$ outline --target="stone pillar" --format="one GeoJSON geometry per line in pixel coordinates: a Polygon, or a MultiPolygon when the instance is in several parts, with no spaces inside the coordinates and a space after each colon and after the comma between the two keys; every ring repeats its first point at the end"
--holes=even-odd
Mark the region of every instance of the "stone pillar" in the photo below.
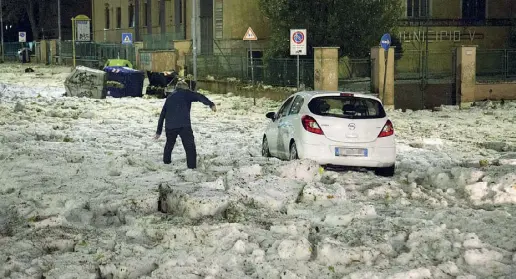
{"type": "Polygon", "coordinates": [[[143,49],[144,47],[144,43],[142,42],[134,42],[133,45],[134,45],[135,59],[135,65],[133,65],[135,69],[137,69],[141,70],[142,68],[142,66],[140,56],[140,49],[143,49]]]}
{"type": "Polygon", "coordinates": [[[45,40],[41,40],[39,44],[40,51],[39,49],[40,61],[44,64],[46,64],[50,62],[49,60],[48,62],[48,56],[47,41],[45,40]]]}
{"type": "Polygon", "coordinates": [[[314,47],[314,90],[319,90],[338,91],[338,51],[339,47],[314,47]]]}
{"type": "Polygon", "coordinates": [[[55,40],[51,40],[50,43],[50,59],[49,63],[51,64],[55,64],[54,58],[58,55],[57,52],[57,41],[55,40]]]}
{"type": "Polygon", "coordinates": [[[456,53],[457,57],[456,74],[456,93],[461,107],[467,107],[471,105],[475,100],[476,82],[476,46],[462,46],[457,48],[456,53]]]}
{"type": "Polygon", "coordinates": [[[383,103],[386,108],[394,108],[394,62],[395,58],[394,53],[394,47],[389,48],[387,55],[388,59],[387,68],[385,66],[385,50],[380,47],[375,47],[371,49],[372,68],[371,69],[372,89],[373,93],[376,93],[383,103]],[[385,79],[385,92],[383,92],[384,88],[384,77],[385,79]],[[385,71],[387,71],[386,77],[385,75],[385,71]]]}

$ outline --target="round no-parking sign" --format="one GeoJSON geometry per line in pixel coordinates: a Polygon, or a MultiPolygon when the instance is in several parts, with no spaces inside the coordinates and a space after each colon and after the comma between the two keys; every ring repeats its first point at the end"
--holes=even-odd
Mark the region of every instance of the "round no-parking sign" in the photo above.
{"type": "Polygon", "coordinates": [[[292,41],[293,39],[294,43],[298,44],[302,44],[304,41],[305,37],[303,33],[299,31],[298,31],[294,32],[294,33],[292,37],[292,41]]]}
{"type": "Polygon", "coordinates": [[[300,55],[307,55],[306,52],[307,48],[306,41],[306,29],[291,29],[290,32],[291,36],[290,37],[290,51],[291,55],[299,56],[300,55]]]}

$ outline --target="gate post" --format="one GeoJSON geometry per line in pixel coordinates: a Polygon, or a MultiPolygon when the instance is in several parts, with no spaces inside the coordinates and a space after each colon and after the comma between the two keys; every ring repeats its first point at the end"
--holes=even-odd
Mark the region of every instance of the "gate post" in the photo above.
{"type": "Polygon", "coordinates": [[[379,47],[373,47],[371,50],[371,58],[372,62],[371,73],[372,86],[371,91],[377,94],[381,98],[383,94],[383,102],[385,107],[390,109],[394,109],[394,62],[395,58],[394,53],[394,47],[390,47],[387,54],[388,58],[387,69],[385,66],[385,52],[383,48],[379,47]],[[385,78],[385,92],[383,92],[384,86],[384,76],[385,78]]]}
{"type": "Polygon", "coordinates": [[[314,90],[319,90],[338,91],[338,52],[339,47],[314,47],[314,90]]]}
{"type": "Polygon", "coordinates": [[[476,83],[476,46],[461,46],[456,49],[456,79],[456,93],[458,97],[460,107],[468,107],[475,101],[476,83]]]}

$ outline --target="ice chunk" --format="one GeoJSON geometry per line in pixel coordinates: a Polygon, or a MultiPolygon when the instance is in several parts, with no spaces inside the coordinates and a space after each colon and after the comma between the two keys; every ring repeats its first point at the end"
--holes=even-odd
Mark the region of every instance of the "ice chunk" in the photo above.
{"type": "Polygon", "coordinates": [[[220,190],[201,187],[191,183],[182,183],[184,184],[172,185],[160,185],[160,211],[179,216],[195,219],[210,216],[214,216],[222,214],[227,208],[229,206],[230,198],[224,191],[220,190]]]}

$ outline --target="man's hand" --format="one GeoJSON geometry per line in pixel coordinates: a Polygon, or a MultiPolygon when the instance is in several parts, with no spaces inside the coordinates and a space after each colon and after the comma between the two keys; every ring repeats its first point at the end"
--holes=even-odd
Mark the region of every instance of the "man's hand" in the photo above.
{"type": "Polygon", "coordinates": [[[213,105],[210,107],[213,112],[216,112],[217,110],[215,103],[214,105],[213,105]]]}
{"type": "Polygon", "coordinates": [[[159,139],[161,135],[159,134],[155,134],[154,139],[157,140],[159,139]]]}

